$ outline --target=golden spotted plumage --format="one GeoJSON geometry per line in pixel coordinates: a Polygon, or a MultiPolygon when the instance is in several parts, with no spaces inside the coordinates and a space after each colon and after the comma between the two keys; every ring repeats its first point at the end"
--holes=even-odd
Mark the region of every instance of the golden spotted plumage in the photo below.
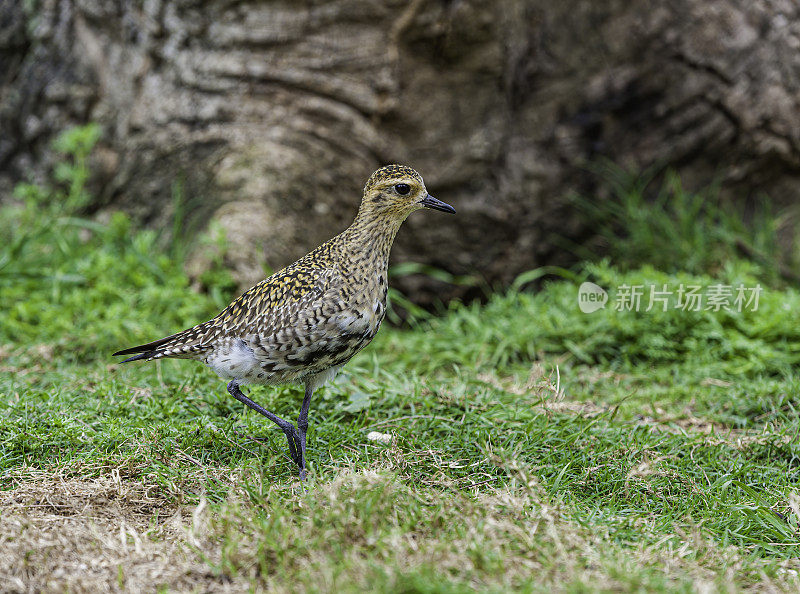
{"type": "Polygon", "coordinates": [[[292,457],[304,473],[305,419],[311,394],[315,388],[334,376],[340,367],[372,340],[385,315],[387,290],[387,271],[390,249],[400,225],[411,212],[423,207],[453,212],[453,208],[429,196],[420,175],[409,166],[389,165],[378,170],[368,179],[357,216],[350,227],[297,261],[260,282],[239,297],[212,319],[181,332],[144,345],[123,350],[114,354],[138,354],[125,361],[158,359],[167,357],[196,359],[205,363],[228,381],[231,394],[277,423],[286,432],[292,457]],[[252,402],[239,391],[239,385],[250,383],[273,384],[302,381],[307,388],[297,432],[292,425],[252,402]]]}

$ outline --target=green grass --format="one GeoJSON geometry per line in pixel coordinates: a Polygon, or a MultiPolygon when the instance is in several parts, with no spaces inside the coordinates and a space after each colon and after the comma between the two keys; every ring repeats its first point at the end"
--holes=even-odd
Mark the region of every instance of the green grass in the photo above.
{"type": "Polygon", "coordinates": [[[593,240],[584,245],[565,242],[565,248],[582,259],[593,260],[598,252],[612,258],[619,268],[634,269],[646,263],[666,272],[719,273],[730,261],[744,256],[756,262],[759,275],[774,284],[783,277],[798,283],[797,235],[792,233],[792,241],[780,240],[778,232],[782,220],[772,214],[769,200],[763,196],[758,197],[745,213],[743,207],[721,198],[717,184],[712,184],[697,191],[688,190],[674,171],[656,167],[644,172],[630,172],[608,161],[593,164],[592,168],[601,178],[604,191],[598,196],[572,196],[572,202],[594,234],[593,240]],[[780,243],[790,243],[792,249],[781,249],[780,243]]]}
{"type": "MultiPolygon", "coordinates": [[[[259,572],[259,579],[316,580],[315,574],[303,577],[303,568],[318,546],[328,563],[324,571],[358,569],[356,581],[340,576],[345,588],[376,581],[393,590],[399,580],[421,580],[441,562],[462,558],[452,542],[465,542],[462,509],[468,503],[476,527],[506,512],[483,507],[482,498],[507,493],[530,499],[505,531],[525,530],[542,507],[559,509],[559,529],[580,543],[602,534],[604,581],[628,587],[614,576],[628,576],[634,585],[692,583],[690,575],[667,576],[645,560],[678,548],[697,530],[717,555],[738,554],[735,584],[742,587],[770,576],[799,553],[796,516],[789,503],[798,481],[797,413],[792,402],[798,381],[789,368],[795,354],[791,335],[769,342],[770,301],[751,319],[753,339],[732,322],[723,324],[715,343],[697,340],[685,352],[653,355],[646,334],[621,334],[620,312],[578,313],[573,285],[557,281],[537,295],[518,293],[495,297],[485,307],[456,307],[446,316],[409,332],[387,328],[335,384],[323,389],[313,404],[310,437],[313,478],[307,495],[283,487],[295,480],[282,434],[228,397],[221,382],[195,363],[170,361],[155,365],[112,366],[108,355],[116,346],[117,331],[97,332],[96,360],[71,361],[31,345],[7,346],[2,391],[0,475],[7,490],[40,476],[41,471],[87,479],[100,478],[115,469],[166,501],[193,503],[206,496],[228,520],[215,522],[219,558],[211,565],[223,574],[237,575],[252,563],[277,563],[281,571],[259,572]],[[407,569],[385,549],[401,532],[423,540],[431,558],[408,549],[404,554],[417,560],[407,569]],[[326,498],[345,497],[330,487],[339,481],[358,496],[334,517],[326,498]],[[647,550],[632,579],[625,551],[647,550]],[[393,435],[389,446],[367,441],[366,433],[375,430],[393,435]],[[349,521],[370,522],[368,534],[349,535],[349,521]],[[522,471],[536,484],[535,500],[519,485],[522,471]],[[717,356],[716,385],[702,383],[717,356]],[[739,342],[742,348],[708,352],[712,345],[739,342]],[[243,492],[243,501],[229,510],[231,489],[243,492]],[[374,494],[370,483],[394,493],[388,501],[374,494]],[[558,360],[563,396],[555,388],[554,362],[558,360]],[[268,435],[266,444],[252,442],[246,435],[268,435]],[[334,551],[329,543],[340,524],[339,541],[334,551]],[[531,342],[537,347],[529,353],[520,346],[531,342]],[[742,372],[741,360],[754,362],[742,372]],[[357,473],[377,472],[371,480],[357,473]]],[[[524,559],[543,565],[560,563],[557,550],[528,549],[529,541],[482,535],[470,554],[493,557],[441,581],[441,588],[453,583],[537,588],[548,583],[506,569],[524,559]]],[[[253,397],[270,409],[296,415],[300,394],[296,387],[252,388],[253,397]]],[[[691,336],[702,322],[680,316],[673,322],[691,336]]],[[[568,561],[579,564],[588,550],[575,550],[568,561]]],[[[635,318],[643,327],[649,319],[643,314],[635,318]]],[[[124,325],[123,317],[105,324],[124,325]]],[[[72,335],[57,336],[67,345],[72,335]]],[[[595,272],[613,275],[606,266],[595,272]]]]}
{"type": "MultiPolygon", "coordinates": [[[[604,262],[585,265],[547,282],[535,293],[522,290],[530,276],[483,304],[451,304],[445,313],[404,330],[387,326],[312,403],[309,437],[311,476],[306,489],[299,486],[280,431],[227,395],[223,383],[200,364],[184,361],[116,365],[109,353],[183,328],[213,314],[230,296],[228,279],[219,270],[209,284],[227,288],[212,294],[193,291],[180,262],[159,256],[162,239],[116,214],[107,225],[87,221],[60,207],[41,208],[53,191],[29,190],[19,204],[2,207],[0,297],[6,306],[0,329],[0,464],[0,533],[12,535],[0,557],[0,575],[45,585],[54,568],[113,549],[129,561],[97,574],[135,590],[135,565],[158,557],[166,560],[157,588],[206,590],[232,583],[238,589],[416,592],[505,591],[662,591],[794,589],[800,551],[798,374],[800,329],[789,321],[800,305],[800,293],[791,287],[766,285],[757,265],[731,259],[712,273],[662,272],[648,266],[618,268],[604,262]],[[757,311],[614,311],[621,285],[713,285],[764,285],[757,311]],[[608,307],[588,315],[578,309],[577,286],[587,279],[610,291],[608,307]],[[82,517],[108,527],[109,539],[73,524],[82,517]],[[373,430],[390,436],[387,445],[366,438],[373,430]],[[37,527],[51,535],[36,541],[37,527]]],[[[297,387],[249,388],[254,399],[277,413],[295,417],[302,394],[297,387]]],[[[89,571],[57,583],[63,588],[99,587],[89,571]]]]}

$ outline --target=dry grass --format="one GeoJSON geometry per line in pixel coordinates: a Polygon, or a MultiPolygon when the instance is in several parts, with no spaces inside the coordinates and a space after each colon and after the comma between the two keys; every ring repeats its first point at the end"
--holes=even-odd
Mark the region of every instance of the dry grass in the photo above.
{"type": "MultiPolygon", "coordinates": [[[[175,454],[185,462],[173,486],[165,487],[135,455],[118,467],[87,463],[45,470],[23,465],[5,474],[9,490],[0,492],[0,590],[9,592],[268,591],[402,591],[409,592],[508,591],[793,591],[798,587],[796,561],[784,561],[778,573],[766,574],[760,560],[747,559],[744,549],[722,546],[690,518],[666,535],[653,514],[632,519],[628,530],[620,530],[620,521],[627,522],[624,508],[598,516],[565,503],[532,477],[539,472],[487,443],[479,461],[443,444],[418,446],[392,430],[389,443],[374,445],[367,470],[343,470],[339,462],[323,463],[306,493],[287,482],[268,483],[256,462],[233,469],[200,461],[175,447],[175,454]],[[228,496],[208,506],[202,491],[211,480],[228,496]],[[198,493],[200,504],[181,505],[183,494],[198,493]],[[452,469],[465,470],[458,479],[452,469]]],[[[620,488],[626,501],[634,501],[641,492],[651,501],[704,494],[675,467],[676,458],[644,447],[634,458],[620,488]]],[[[556,379],[534,370],[523,384],[515,385],[512,378],[483,374],[479,381],[512,393],[530,391],[536,410],[593,419],[610,409],[565,399],[556,379]]],[[[631,420],[631,426],[649,426],[663,434],[701,433],[707,443],[721,441],[715,425],[698,418],[677,419],[655,408],[655,415],[631,420]]],[[[574,484],[575,489],[590,488],[607,469],[602,460],[598,466],[586,466],[584,480],[574,484]]],[[[373,424],[382,430],[413,421],[436,419],[420,413],[373,424]]],[[[728,432],[726,443],[744,448],[750,442],[743,432],[728,432]]],[[[790,510],[800,513],[794,498],[790,510]]]]}
{"type": "MultiPolygon", "coordinates": [[[[180,506],[154,495],[141,483],[127,481],[114,472],[91,481],[41,475],[0,494],[0,581],[8,592],[134,592],[151,590],[221,592],[250,590],[284,592],[301,590],[324,591],[452,591],[451,586],[490,591],[587,589],[592,591],[687,590],[708,592],[737,591],[735,576],[746,564],[733,547],[721,548],[707,539],[699,528],[655,544],[616,543],[604,526],[580,525],[551,500],[523,465],[494,460],[515,478],[507,488],[467,492],[431,478],[427,485],[410,485],[401,478],[412,461],[387,448],[386,455],[376,462],[377,471],[346,471],[303,492],[280,485],[264,485],[256,503],[243,489],[232,489],[228,503],[211,509],[202,497],[197,507],[180,506]],[[436,587],[436,575],[448,580],[448,587],[436,587]]],[[[751,591],[789,591],[797,585],[795,568],[788,567],[777,582],[761,574],[752,584],[751,591]]]]}
{"type": "Polygon", "coordinates": [[[55,477],[26,482],[11,491],[0,493],[0,580],[4,584],[3,591],[18,592],[91,592],[150,591],[162,585],[175,590],[228,591],[229,586],[214,579],[209,570],[186,546],[191,524],[191,516],[185,509],[149,495],[140,483],[121,481],[118,474],[94,480],[63,480],[55,477]]]}

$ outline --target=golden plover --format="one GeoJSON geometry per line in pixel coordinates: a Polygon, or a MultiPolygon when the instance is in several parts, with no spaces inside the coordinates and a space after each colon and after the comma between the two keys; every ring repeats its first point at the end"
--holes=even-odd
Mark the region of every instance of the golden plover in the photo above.
{"type": "Polygon", "coordinates": [[[373,339],[385,315],[387,292],[387,268],[391,246],[399,227],[409,214],[423,207],[455,214],[452,207],[427,193],[422,177],[409,166],[390,165],[378,169],[367,181],[358,213],[350,227],[297,261],[260,282],[234,301],[213,319],[183,331],[149,343],[118,351],[115,355],[137,354],[123,361],[152,360],[168,357],[200,360],[229,382],[227,388],[231,395],[278,425],[286,436],[291,458],[299,467],[301,480],[306,477],[306,436],[309,406],[314,390],[335,376],[342,366],[373,339]],[[279,384],[289,382],[302,383],[305,389],[297,426],[267,410],[243,394],[239,386],[246,384],[279,384]]]}

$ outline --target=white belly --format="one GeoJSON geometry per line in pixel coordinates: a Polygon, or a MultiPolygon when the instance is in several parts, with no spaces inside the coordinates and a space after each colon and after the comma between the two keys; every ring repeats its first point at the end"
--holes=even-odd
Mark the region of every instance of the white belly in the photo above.
{"type": "Polygon", "coordinates": [[[224,379],[236,379],[246,383],[252,382],[261,369],[253,351],[240,339],[234,339],[228,348],[218,349],[207,357],[206,362],[212,370],[224,379]]]}

